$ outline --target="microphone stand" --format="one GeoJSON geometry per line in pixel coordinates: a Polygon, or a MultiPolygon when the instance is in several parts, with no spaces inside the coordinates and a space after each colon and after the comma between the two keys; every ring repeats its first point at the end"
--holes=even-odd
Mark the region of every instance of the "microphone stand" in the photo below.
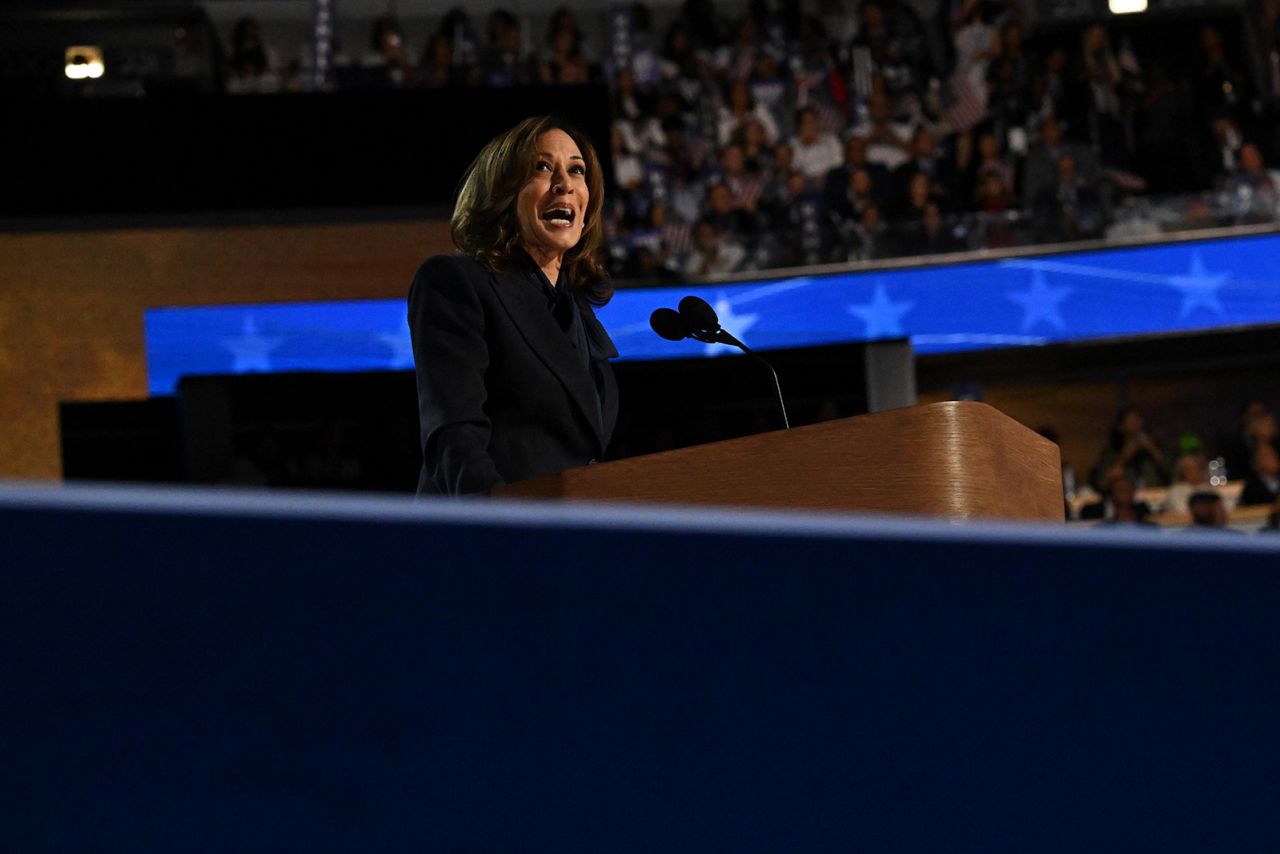
{"type": "Polygon", "coordinates": [[[790,427],[785,405],[776,371],[770,363],[722,327],[718,325],[713,330],[694,330],[689,332],[689,337],[704,343],[719,343],[737,347],[763,365],[769,370],[772,377],[785,429],[790,427]]]}

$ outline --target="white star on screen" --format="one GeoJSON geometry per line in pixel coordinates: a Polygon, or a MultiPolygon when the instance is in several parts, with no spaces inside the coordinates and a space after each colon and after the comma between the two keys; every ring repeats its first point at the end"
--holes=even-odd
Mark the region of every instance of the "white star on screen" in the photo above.
{"type": "MultiPolygon", "coordinates": [[[[745,334],[758,320],[760,314],[735,314],[731,303],[727,297],[721,295],[716,300],[713,307],[719,319],[721,327],[739,340],[749,344],[745,339],[745,334]]],[[[724,344],[710,343],[705,345],[705,350],[708,355],[723,353],[736,353],[740,352],[737,348],[724,344]]]]}
{"type": "Polygon", "coordinates": [[[1029,330],[1037,323],[1042,321],[1059,330],[1065,329],[1065,323],[1060,312],[1060,306],[1063,300],[1073,292],[1074,288],[1049,286],[1041,269],[1032,270],[1030,289],[1026,291],[1017,292],[1011,291],[1006,294],[1007,298],[1023,307],[1024,314],[1021,326],[1023,333],[1029,330]]]}
{"type": "Polygon", "coordinates": [[[232,373],[268,372],[272,370],[270,354],[282,344],[283,338],[259,335],[255,318],[250,314],[246,314],[242,323],[241,334],[236,338],[221,338],[222,347],[233,355],[232,373]]]}
{"type": "Polygon", "coordinates": [[[377,336],[379,341],[391,351],[388,364],[391,369],[414,368],[414,359],[411,339],[407,331],[380,334],[377,336]]]}
{"type": "Polygon", "coordinates": [[[914,308],[915,302],[911,301],[893,302],[889,297],[883,283],[877,281],[871,302],[863,305],[847,305],[849,313],[859,317],[865,325],[865,334],[868,339],[876,339],[901,337],[905,334],[902,325],[902,317],[914,308]]]}
{"type": "Polygon", "coordinates": [[[1193,251],[1189,270],[1186,274],[1168,276],[1168,284],[1182,292],[1181,317],[1186,318],[1197,306],[1222,316],[1224,312],[1216,291],[1227,281],[1228,273],[1209,273],[1205,267],[1199,251],[1193,251]]]}

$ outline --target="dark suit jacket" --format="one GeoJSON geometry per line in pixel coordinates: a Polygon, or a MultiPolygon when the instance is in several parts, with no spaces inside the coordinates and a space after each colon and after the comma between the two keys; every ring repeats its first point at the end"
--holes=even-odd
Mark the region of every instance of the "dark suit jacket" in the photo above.
{"type": "Polygon", "coordinates": [[[409,320],[415,359],[424,463],[419,482],[419,494],[486,493],[499,485],[594,462],[604,454],[617,417],[617,388],[608,359],[618,356],[616,348],[584,299],[577,300],[589,358],[578,350],[550,312],[543,277],[531,267],[493,274],[471,257],[439,256],[427,260],[416,273],[409,294],[409,320]]]}

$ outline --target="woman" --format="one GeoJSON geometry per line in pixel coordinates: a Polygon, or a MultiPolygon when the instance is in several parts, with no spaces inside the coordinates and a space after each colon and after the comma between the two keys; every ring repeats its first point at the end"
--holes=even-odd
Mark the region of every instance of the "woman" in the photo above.
{"type": "Polygon", "coordinates": [[[452,238],[462,254],[432,257],[417,272],[409,293],[409,323],[414,347],[424,463],[419,482],[419,494],[485,494],[505,483],[595,462],[605,452],[617,415],[617,390],[608,360],[618,353],[590,307],[604,305],[613,293],[594,254],[602,241],[603,180],[596,152],[585,137],[547,117],[529,118],[487,144],[467,171],[451,221],[452,238]]]}

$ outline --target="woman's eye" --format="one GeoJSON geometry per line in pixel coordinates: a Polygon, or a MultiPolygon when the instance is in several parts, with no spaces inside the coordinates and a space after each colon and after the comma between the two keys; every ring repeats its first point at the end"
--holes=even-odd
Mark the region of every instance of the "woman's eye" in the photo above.
{"type": "Polygon", "coordinates": [[[578,165],[574,165],[576,166],[571,167],[570,172],[581,175],[585,173],[585,167],[578,165]]]}
{"type": "Polygon", "coordinates": [[[551,167],[547,161],[538,161],[538,162],[535,168],[538,170],[543,170],[550,171],[551,167]]]}

